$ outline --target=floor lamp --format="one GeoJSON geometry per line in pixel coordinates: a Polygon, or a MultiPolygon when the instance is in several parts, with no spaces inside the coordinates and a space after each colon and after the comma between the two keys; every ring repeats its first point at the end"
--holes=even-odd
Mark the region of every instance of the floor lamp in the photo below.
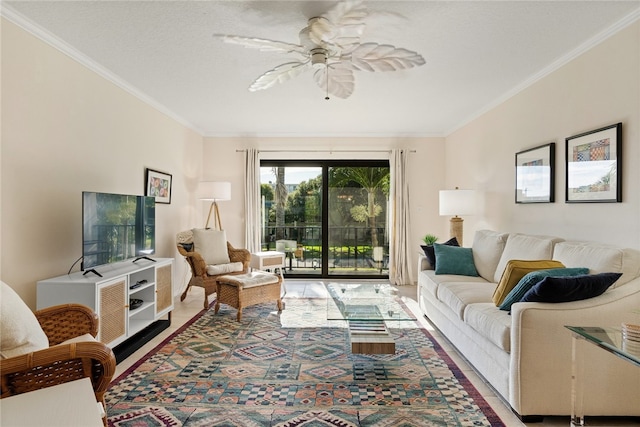
{"type": "Polygon", "coordinates": [[[201,200],[211,201],[210,207],[205,226],[205,229],[208,229],[212,214],[214,215],[214,228],[217,229],[222,230],[221,220],[217,202],[220,201],[226,201],[231,199],[231,182],[201,182],[200,185],[201,200]]]}
{"type": "Polygon", "coordinates": [[[456,238],[460,246],[463,246],[463,219],[457,215],[471,215],[475,214],[477,205],[476,198],[476,192],[473,190],[460,190],[457,186],[455,190],[441,190],[439,193],[439,215],[444,216],[454,215],[450,220],[450,236],[456,238]]]}

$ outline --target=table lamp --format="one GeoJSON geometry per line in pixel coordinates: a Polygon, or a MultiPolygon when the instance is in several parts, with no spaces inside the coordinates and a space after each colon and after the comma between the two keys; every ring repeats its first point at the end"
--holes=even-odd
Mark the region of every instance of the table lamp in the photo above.
{"type": "Polygon", "coordinates": [[[441,190],[439,193],[439,213],[441,216],[454,215],[450,220],[450,236],[456,238],[460,246],[463,246],[463,219],[458,215],[471,215],[476,213],[476,192],[473,190],[460,190],[457,186],[455,190],[441,190]]]}
{"type": "Polygon", "coordinates": [[[201,200],[212,201],[205,226],[205,229],[209,228],[209,224],[212,213],[214,213],[214,226],[218,229],[222,230],[221,221],[217,201],[226,201],[231,199],[231,182],[219,182],[207,181],[200,183],[199,191],[201,200]]]}

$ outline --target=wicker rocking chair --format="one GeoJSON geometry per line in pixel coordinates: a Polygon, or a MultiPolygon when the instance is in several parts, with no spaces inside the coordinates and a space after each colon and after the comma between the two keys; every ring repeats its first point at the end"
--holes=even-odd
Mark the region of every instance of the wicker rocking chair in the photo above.
{"type": "Polygon", "coordinates": [[[95,338],[98,331],[98,316],[88,307],[78,304],[66,304],[39,310],[34,313],[49,341],[49,348],[0,360],[0,397],[4,398],[84,378],[89,377],[93,385],[96,401],[102,403],[105,410],[104,424],[107,425],[106,416],[105,394],[116,369],[116,361],[112,351],[106,344],[96,341],[80,341],[68,344],[58,345],[63,342],[89,333],[95,338]]]}
{"type": "Polygon", "coordinates": [[[227,241],[227,249],[229,258],[231,263],[242,262],[242,270],[231,272],[221,271],[217,274],[210,274],[211,271],[216,270],[211,265],[207,265],[202,255],[195,251],[193,241],[193,230],[188,230],[178,233],[176,238],[178,252],[185,257],[191,269],[192,276],[186,288],[181,296],[181,302],[185,299],[189,289],[193,286],[201,287],[205,290],[204,301],[204,309],[208,309],[209,305],[208,296],[216,292],[217,285],[216,278],[223,275],[234,274],[245,274],[249,272],[249,267],[251,256],[249,251],[245,249],[236,249],[227,241]]]}

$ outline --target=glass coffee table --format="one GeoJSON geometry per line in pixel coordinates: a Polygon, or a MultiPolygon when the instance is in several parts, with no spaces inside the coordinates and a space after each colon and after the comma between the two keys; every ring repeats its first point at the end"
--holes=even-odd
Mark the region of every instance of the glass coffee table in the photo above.
{"type": "Polygon", "coordinates": [[[395,342],[388,328],[388,322],[396,322],[413,321],[417,319],[402,306],[394,288],[388,284],[358,284],[330,283],[325,285],[329,296],[327,300],[327,320],[347,320],[352,353],[371,354],[395,354],[395,342]]]}
{"type": "Polygon", "coordinates": [[[564,326],[572,332],[572,373],[571,426],[584,426],[583,390],[582,379],[583,374],[581,363],[581,353],[578,343],[585,342],[594,345],[630,363],[640,367],[640,342],[624,339],[623,335],[620,327],[593,327],[564,326]]]}

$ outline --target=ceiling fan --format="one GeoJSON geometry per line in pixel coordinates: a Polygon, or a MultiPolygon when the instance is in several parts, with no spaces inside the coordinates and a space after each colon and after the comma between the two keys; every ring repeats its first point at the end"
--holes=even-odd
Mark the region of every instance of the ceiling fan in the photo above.
{"type": "Polygon", "coordinates": [[[331,9],[322,15],[310,18],[306,26],[299,33],[300,44],[257,38],[232,35],[214,34],[225,42],[265,51],[300,55],[300,59],[279,65],[258,77],[249,87],[250,91],[264,90],[293,78],[308,70],[315,70],[313,76],[316,83],[327,92],[325,99],[329,99],[329,94],[341,98],[348,98],[354,91],[354,71],[393,71],[415,67],[425,64],[424,58],[416,52],[386,44],[367,42],[362,44],[361,37],[365,28],[365,19],[370,13],[361,0],[344,0],[339,2],[331,9]]]}

